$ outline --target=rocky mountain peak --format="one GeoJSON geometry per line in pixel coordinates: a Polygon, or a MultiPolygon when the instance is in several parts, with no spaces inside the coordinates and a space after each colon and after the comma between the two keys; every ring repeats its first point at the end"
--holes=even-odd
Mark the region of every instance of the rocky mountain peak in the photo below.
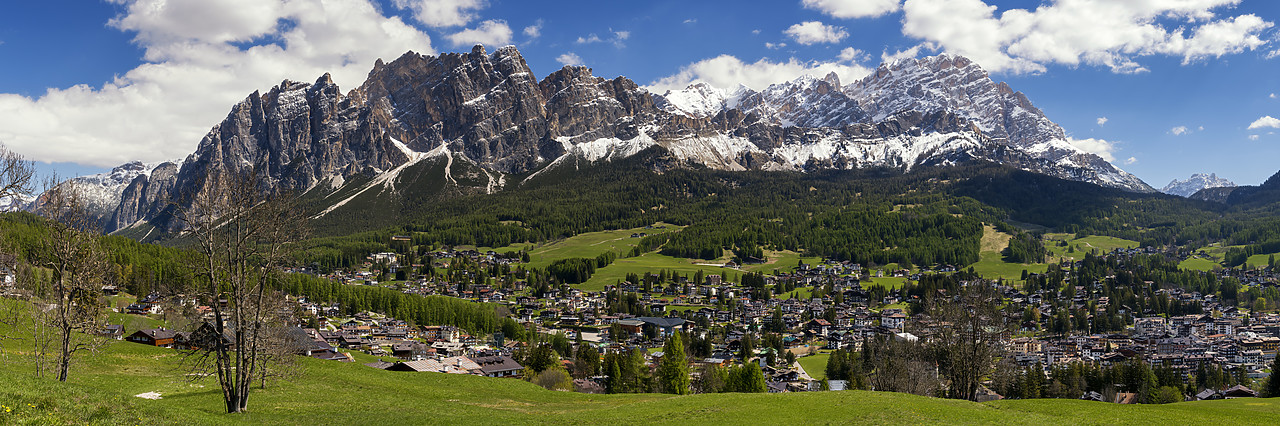
{"type": "Polygon", "coordinates": [[[1203,189],[1214,188],[1235,187],[1236,184],[1226,179],[1218,177],[1215,173],[1206,174],[1200,173],[1196,173],[1191,175],[1188,179],[1182,180],[1173,180],[1159,191],[1163,193],[1185,197],[1189,197],[1203,189]]]}

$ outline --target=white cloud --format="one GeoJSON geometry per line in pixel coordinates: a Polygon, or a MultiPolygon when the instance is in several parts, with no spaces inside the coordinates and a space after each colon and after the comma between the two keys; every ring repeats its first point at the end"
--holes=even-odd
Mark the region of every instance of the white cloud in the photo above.
{"type": "Polygon", "coordinates": [[[1259,140],[1259,135],[1255,135],[1257,134],[1253,135],[1249,135],[1248,138],[1248,139],[1252,141],[1256,141],[1259,140]]]}
{"type": "Polygon", "coordinates": [[[1067,142],[1079,149],[1097,155],[1105,160],[1109,162],[1113,162],[1115,158],[1113,153],[1116,149],[1115,143],[1100,139],[1091,138],[1087,139],[1079,139],[1069,138],[1067,142]]]}
{"type": "Polygon", "coordinates": [[[1135,158],[1137,157],[1132,157],[1127,158],[1124,162],[1125,165],[1131,165],[1139,161],[1135,158]]]}
{"type": "Polygon", "coordinates": [[[1272,94],[1269,94],[1269,98],[1274,99],[1278,98],[1276,97],[1278,96],[1274,93],[1270,93],[1272,94]]]}
{"type": "Polygon", "coordinates": [[[839,57],[840,60],[846,62],[861,62],[866,60],[870,57],[866,52],[851,47],[847,47],[840,52],[839,57]]]}
{"type": "Polygon", "coordinates": [[[990,71],[1020,73],[1043,72],[1048,64],[1105,66],[1115,73],[1140,73],[1148,70],[1134,59],[1146,56],[1163,55],[1181,57],[1184,64],[1260,48],[1268,45],[1260,34],[1275,24],[1251,14],[1218,18],[1215,9],[1230,9],[1241,0],[1187,0],[1163,2],[1139,1],[1053,0],[1033,9],[1008,9],[997,13],[997,7],[980,0],[906,0],[903,6],[903,35],[920,39],[932,47],[971,58],[990,71]]]}
{"type": "Polygon", "coordinates": [[[51,88],[38,98],[0,93],[0,141],[31,159],[46,162],[71,162],[96,166],[113,166],[132,160],[155,161],[181,157],[193,152],[200,139],[229,112],[230,107],[255,90],[265,90],[287,79],[311,81],[328,71],[344,90],[361,84],[376,58],[392,60],[410,50],[434,55],[429,37],[395,17],[384,16],[367,0],[228,0],[216,4],[203,0],[115,0],[121,13],[108,25],[135,34],[134,41],[142,50],[144,63],[99,86],[83,84],[65,88],[51,88]]]}
{"type": "Polygon", "coordinates": [[[821,22],[815,21],[809,21],[793,25],[783,32],[800,44],[807,45],[822,43],[838,43],[849,36],[848,32],[842,27],[827,25],[821,22]]]}
{"type": "Polygon", "coordinates": [[[747,63],[731,55],[723,55],[703,60],[685,66],[677,73],[652,82],[647,87],[651,92],[660,93],[673,89],[682,89],[695,82],[705,82],[715,87],[730,88],[742,84],[759,91],[772,84],[793,80],[803,75],[811,75],[821,77],[834,71],[842,81],[854,81],[869,74],[871,70],[856,64],[850,64],[839,62],[804,62],[792,57],[787,62],[773,62],[767,59],[761,59],[753,63],[747,63]]]}
{"type": "Polygon", "coordinates": [[[1174,135],[1177,136],[1185,134],[1189,132],[1188,128],[1185,126],[1177,126],[1172,128],[1171,128],[1169,132],[1174,135]]]}
{"type": "Polygon", "coordinates": [[[1099,127],[1103,127],[1110,120],[1106,117],[1098,117],[1096,121],[1096,122],[1099,127]]]}
{"type": "Polygon", "coordinates": [[[754,29],[750,32],[754,35],[756,35],[760,34],[761,30],[759,29],[754,29]]]}
{"type": "Polygon", "coordinates": [[[774,43],[770,42],[766,42],[765,47],[772,50],[776,50],[779,49],[784,48],[788,45],[784,42],[774,43]]]}
{"type": "Polygon", "coordinates": [[[890,53],[886,50],[881,53],[881,61],[885,63],[892,63],[898,60],[916,58],[919,54],[920,50],[926,46],[922,45],[917,45],[910,48],[890,53]]]}
{"type": "Polygon", "coordinates": [[[901,7],[900,0],[803,0],[802,3],[805,8],[817,10],[836,18],[855,18],[876,17],[898,11],[901,7]]]}
{"type": "Polygon", "coordinates": [[[482,44],[488,46],[504,46],[510,44],[513,33],[506,21],[500,20],[487,20],[480,23],[476,28],[466,29],[447,36],[453,45],[461,47],[472,46],[476,44],[482,44]]]}
{"type": "Polygon", "coordinates": [[[697,19],[695,18],[689,18],[691,19],[686,19],[682,22],[685,24],[693,24],[697,23],[697,19]]]}
{"type": "Polygon", "coordinates": [[[581,57],[576,54],[572,52],[567,52],[556,57],[556,61],[566,66],[573,65],[583,65],[583,61],[581,57]]]}
{"type": "Polygon", "coordinates": [[[432,27],[453,27],[466,25],[478,17],[474,12],[484,8],[488,5],[484,0],[393,0],[393,5],[397,8],[403,10],[412,10],[415,20],[432,27]]]}
{"type": "Polygon", "coordinates": [[[613,36],[607,40],[601,38],[595,33],[591,33],[584,37],[578,37],[575,42],[577,44],[589,44],[605,42],[607,41],[613,44],[618,48],[622,48],[625,47],[624,41],[629,39],[631,34],[630,31],[614,31],[610,28],[609,32],[613,36]]]}
{"type": "Polygon", "coordinates": [[[523,34],[531,39],[535,39],[541,36],[541,29],[544,23],[542,19],[538,19],[534,25],[528,26],[523,29],[523,34]]]}
{"type": "Polygon", "coordinates": [[[1271,128],[1280,128],[1280,119],[1275,118],[1268,115],[1260,118],[1256,120],[1249,125],[1248,129],[1254,129],[1270,127],[1271,128]]]}

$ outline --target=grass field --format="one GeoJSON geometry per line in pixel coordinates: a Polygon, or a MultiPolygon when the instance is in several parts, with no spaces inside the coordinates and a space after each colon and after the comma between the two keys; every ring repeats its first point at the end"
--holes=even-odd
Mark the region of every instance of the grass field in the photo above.
{"type": "Polygon", "coordinates": [[[1247,259],[1246,264],[1254,268],[1266,267],[1271,256],[1275,254],[1259,254],[1251,256],[1247,259]]]}
{"type": "MultiPolygon", "coordinates": [[[[681,424],[693,421],[709,424],[771,423],[776,424],[850,423],[857,424],[1124,424],[1129,425],[1206,424],[1275,424],[1280,421],[1280,399],[1244,399],[1151,406],[1129,406],[1070,400],[1002,401],[982,404],[901,394],[858,391],[780,394],[719,394],[678,396],[651,394],[623,395],[593,395],[548,391],[519,380],[427,373],[387,372],[352,363],[300,359],[300,377],[254,389],[247,414],[221,414],[220,394],[213,381],[191,382],[185,379],[175,351],[117,341],[96,355],[76,364],[68,384],[31,377],[29,366],[18,363],[19,356],[10,349],[0,374],[0,404],[0,424],[293,424],[321,422],[329,424],[681,424]],[[146,392],[160,392],[161,400],[147,400],[132,396],[146,392]]],[[[801,358],[811,375],[821,375],[821,356],[801,358]]],[[[368,362],[372,358],[360,355],[358,362],[368,362]]]]}
{"type": "Polygon", "coordinates": [[[582,233],[572,237],[543,244],[520,243],[504,247],[494,248],[481,247],[477,249],[482,251],[491,250],[502,253],[532,248],[530,252],[530,266],[537,268],[544,268],[556,260],[568,258],[593,258],[603,253],[614,252],[623,255],[630,251],[640,239],[630,237],[635,233],[645,233],[649,235],[667,232],[676,232],[684,227],[662,223],[654,224],[654,229],[639,228],[582,233]],[[665,226],[665,229],[656,229],[660,226],[665,226]]]}
{"type": "Polygon", "coordinates": [[[1118,248],[1134,248],[1138,247],[1138,242],[1114,237],[1102,236],[1087,236],[1087,237],[1071,240],[1070,239],[1069,243],[1078,245],[1077,251],[1081,250],[1088,251],[1096,248],[1100,253],[1106,253],[1118,248]]]}
{"type": "Polygon", "coordinates": [[[683,274],[691,275],[700,269],[706,274],[730,274],[737,278],[746,272],[717,266],[696,265],[692,260],[663,255],[656,252],[652,252],[637,257],[616,259],[614,263],[603,268],[598,269],[589,280],[575,287],[588,291],[599,291],[606,285],[611,285],[626,278],[628,273],[642,274],[651,272],[656,273],[662,270],[674,271],[683,274]]]}
{"type": "Polygon", "coordinates": [[[825,379],[825,369],[830,357],[829,353],[824,352],[817,354],[798,358],[797,360],[809,376],[817,380],[821,380],[825,379]]]}
{"type": "Polygon", "coordinates": [[[908,279],[904,277],[872,277],[870,283],[863,283],[863,287],[866,288],[871,286],[878,285],[890,290],[900,288],[906,283],[908,279]]]}
{"type": "Polygon", "coordinates": [[[968,266],[973,268],[975,272],[986,278],[1002,278],[1006,280],[1020,281],[1023,269],[1033,273],[1042,273],[1047,270],[1048,264],[1021,264],[1005,262],[1001,252],[1008,247],[1008,242],[1012,235],[996,231],[993,227],[984,226],[984,234],[981,242],[980,261],[968,266]]]}
{"type": "Polygon", "coordinates": [[[764,264],[745,265],[741,268],[746,271],[772,274],[774,270],[785,273],[793,271],[797,267],[800,260],[803,260],[806,264],[813,265],[821,262],[823,258],[817,257],[803,257],[798,253],[790,251],[776,251],[766,250],[765,253],[767,260],[764,264]]]}
{"type": "Polygon", "coordinates": [[[1222,268],[1220,264],[1211,260],[1200,258],[1189,258],[1179,263],[1179,267],[1184,270],[1201,271],[1207,272],[1215,269],[1222,268]]]}

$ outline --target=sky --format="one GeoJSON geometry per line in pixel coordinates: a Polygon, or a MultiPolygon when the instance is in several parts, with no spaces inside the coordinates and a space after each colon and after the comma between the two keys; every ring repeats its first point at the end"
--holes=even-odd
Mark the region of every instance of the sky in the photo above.
{"type": "Polygon", "coordinates": [[[469,51],[474,44],[518,46],[533,71],[542,78],[565,65],[586,65],[601,77],[625,76],[656,93],[700,81],[722,87],[749,86],[757,90],[807,74],[837,73],[846,84],[870,73],[883,61],[948,53],[970,57],[998,80],[1022,92],[1051,119],[1062,125],[1074,144],[1097,154],[1157,187],[1194,173],[1216,173],[1239,184],[1258,184],[1280,169],[1280,30],[1280,2],[1265,0],[1050,0],[1041,1],[949,0],[707,0],[699,1],[363,0],[51,0],[10,2],[0,17],[0,114],[0,143],[36,162],[39,170],[67,177],[97,173],[132,160],[154,162],[185,157],[234,104],[256,90],[266,90],[286,79],[311,82],[327,71],[344,91],[360,85],[377,58],[391,60],[411,50],[423,54],[469,51]]]}

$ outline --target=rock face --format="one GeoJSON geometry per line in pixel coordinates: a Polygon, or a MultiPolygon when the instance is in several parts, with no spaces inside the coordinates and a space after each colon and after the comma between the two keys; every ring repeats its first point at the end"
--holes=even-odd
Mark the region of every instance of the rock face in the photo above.
{"type": "Polygon", "coordinates": [[[756,91],[747,88],[719,89],[702,84],[656,96],[626,78],[603,79],[584,67],[565,67],[538,81],[514,46],[490,53],[480,45],[468,52],[427,56],[410,52],[388,63],[378,60],[363,84],[344,95],[326,74],[311,84],[286,81],[264,93],[255,92],[231,108],[230,113],[205,136],[194,153],[181,162],[150,166],[119,184],[105,218],[109,231],[147,222],[172,232],[181,226],[158,218],[170,203],[207,190],[210,176],[255,172],[261,192],[295,191],[326,200],[331,194],[349,194],[323,208],[322,216],[369,190],[398,192],[402,172],[427,159],[444,174],[435,180],[445,186],[495,192],[517,177],[528,179],[552,167],[623,158],[657,145],[677,162],[727,170],[808,170],[881,166],[903,169],[980,160],[994,161],[1045,174],[1136,191],[1153,191],[1149,186],[1098,157],[1070,146],[1062,129],[1005,84],[992,82],[981,68],[965,58],[945,55],[884,65],[863,79],[844,86],[836,75],[802,78],[756,91]],[[465,167],[467,176],[453,175],[465,167]]]}
{"type": "Polygon", "coordinates": [[[1237,185],[1226,179],[1217,177],[1216,174],[1200,174],[1198,173],[1185,180],[1173,180],[1159,191],[1163,193],[1185,197],[1189,197],[1203,189],[1212,188],[1233,187],[1237,185]]]}

